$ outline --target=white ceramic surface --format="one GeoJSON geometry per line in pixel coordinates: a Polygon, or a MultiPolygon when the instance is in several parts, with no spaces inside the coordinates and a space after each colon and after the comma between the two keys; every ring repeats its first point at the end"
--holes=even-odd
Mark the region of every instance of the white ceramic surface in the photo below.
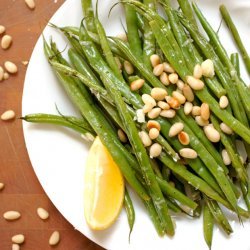
{"type": "MultiPolygon", "coordinates": [[[[79,135],[64,128],[56,128],[50,125],[40,125],[23,123],[25,139],[29,155],[35,172],[45,191],[51,200],[62,214],[74,227],[96,243],[108,249],[119,250],[126,249],[141,250],[154,249],[161,250],[165,249],[178,250],[198,250],[207,249],[203,237],[201,220],[195,220],[185,217],[176,217],[177,226],[175,236],[172,238],[166,237],[159,239],[140,201],[133,195],[136,211],[136,221],[129,245],[128,240],[128,234],[129,230],[124,212],[123,210],[117,221],[110,229],[100,232],[93,232],[86,225],[83,212],[83,178],[84,166],[89,145],[84,142],[79,135]]],[[[55,103],[62,113],[68,115],[79,115],[62,90],[43,54],[41,36],[33,52],[26,75],[23,96],[23,115],[31,113],[56,113],[55,103]]],[[[221,2],[225,3],[231,11],[237,25],[248,49],[250,51],[249,37],[250,33],[250,1],[220,0],[203,0],[198,3],[213,26],[217,29],[220,22],[218,7],[221,2]]],[[[249,234],[250,230],[250,223],[246,222],[242,228],[237,221],[235,217],[231,215],[234,232],[229,238],[216,228],[214,229],[213,250],[219,250],[224,249],[231,250],[239,248],[243,250],[250,250],[249,234]]],[[[79,25],[82,18],[80,0],[67,0],[50,21],[60,26],[69,25],[79,25]]],[[[122,10],[119,6],[114,9],[110,18],[107,18],[108,11],[115,0],[99,1],[99,11],[101,20],[110,35],[115,35],[121,32],[120,18],[122,10]]],[[[43,33],[48,40],[51,35],[58,44],[61,50],[65,49],[66,41],[59,33],[47,26],[43,33]]],[[[219,34],[228,51],[235,52],[235,48],[227,31],[222,24],[219,34]]],[[[243,66],[242,66],[242,75],[249,82],[243,66]]]]}

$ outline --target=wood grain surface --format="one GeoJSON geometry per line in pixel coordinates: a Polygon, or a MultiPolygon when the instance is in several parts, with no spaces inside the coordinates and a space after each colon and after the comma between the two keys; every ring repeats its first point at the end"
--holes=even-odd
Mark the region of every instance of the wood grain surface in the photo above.
{"type": "MultiPolygon", "coordinates": [[[[5,188],[0,193],[0,250],[11,250],[11,236],[21,233],[25,235],[25,242],[20,249],[35,250],[58,249],[63,250],[98,250],[102,249],[74,229],[62,216],[53,205],[44,192],[35,175],[28,156],[24,141],[21,121],[17,119],[13,121],[7,122],[0,121],[0,182],[5,183],[5,188]],[[15,210],[20,211],[22,215],[19,220],[12,222],[5,221],[1,214],[9,210],[15,210]],[[54,230],[58,230],[61,235],[61,242],[55,247],[50,247],[48,243],[50,235],[54,230]],[[37,207],[43,207],[49,211],[50,217],[46,222],[39,219],[36,213],[37,207]]],[[[9,60],[16,63],[19,70],[17,74],[12,76],[7,80],[0,82],[0,114],[9,109],[13,109],[16,113],[18,118],[21,114],[21,106],[23,86],[26,68],[21,62],[29,59],[37,39],[47,22],[64,1],[62,0],[36,0],[36,7],[33,11],[27,8],[23,0],[0,0],[0,25],[6,26],[6,34],[13,36],[13,43],[10,49],[5,51],[0,48],[0,65],[3,66],[5,60],[9,60]]]]}

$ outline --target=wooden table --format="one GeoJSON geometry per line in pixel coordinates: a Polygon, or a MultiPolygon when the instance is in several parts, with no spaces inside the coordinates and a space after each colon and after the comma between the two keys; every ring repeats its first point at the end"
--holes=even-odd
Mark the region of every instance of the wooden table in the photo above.
{"type": "MultiPolygon", "coordinates": [[[[20,249],[35,250],[41,250],[52,249],[48,243],[49,236],[54,230],[58,230],[61,235],[61,243],[54,249],[71,250],[79,250],[102,249],[74,229],[62,216],[53,205],[44,192],[35,175],[28,156],[24,141],[21,121],[19,119],[9,122],[0,121],[0,182],[5,183],[5,189],[0,192],[0,250],[11,250],[11,236],[21,233],[25,235],[26,239],[20,249]],[[9,210],[16,210],[21,212],[22,216],[19,220],[12,222],[8,222],[3,219],[2,214],[9,210]],[[50,218],[45,222],[38,218],[36,211],[37,207],[43,207],[48,210],[50,214],[50,218]]],[[[28,61],[38,37],[46,24],[53,14],[60,6],[65,1],[61,0],[36,0],[36,9],[32,11],[28,9],[23,0],[0,0],[0,25],[4,25],[7,29],[6,33],[13,37],[13,43],[10,49],[3,51],[0,47],[0,63],[1,67],[6,59],[15,62],[18,66],[19,70],[17,74],[0,83],[0,114],[9,109],[13,109],[16,113],[17,117],[21,116],[21,109],[22,93],[25,74],[27,66],[24,66],[21,62],[28,61]]]]}

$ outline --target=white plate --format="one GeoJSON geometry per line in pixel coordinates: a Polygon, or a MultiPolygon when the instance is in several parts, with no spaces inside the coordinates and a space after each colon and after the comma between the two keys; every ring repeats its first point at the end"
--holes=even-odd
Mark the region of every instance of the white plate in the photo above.
{"type": "MultiPolygon", "coordinates": [[[[63,128],[58,128],[48,125],[38,125],[23,123],[25,139],[31,162],[38,178],[48,196],[62,214],[74,227],[96,243],[108,249],[155,249],[196,250],[207,249],[203,237],[201,220],[180,217],[176,218],[177,224],[176,235],[172,238],[166,237],[162,238],[158,237],[140,201],[133,195],[136,213],[136,221],[129,245],[128,240],[129,229],[124,210],[117,221],[110,229],[100,232],[92,232],[86,225],[83,212],[83,173],[88,147],[78,134],[63,128]]],[[[43,54],[42,41],[41,36],[33,52],[26,75],[23,96],[23,115],[31,113],[56,113],[55,103],[63,114],[74,115],[79,115],[62,90],[43,54]]],[[[225,3],[230,9],[246,45],[250,46],[249,40],[250,28],[249,1],[221,0],[204,0],[198,3],[216,30],[220,22],[218,7],[221,2],[225,3]]],[[[250,250],[249,234],[250,230],[249,222],[245,223],[244,228],[237,222],[232,221],[232,226],[235,232],[228,238],[216,228],[214,232],[213,250],[230,249],[236,249],[240,246],[241,250],[250,250]]],[[[67,0],[50,21],[60,26],[67,25],[74,25],[78,26],[82,18],[80,0],[67,0]]],[[[114,9],[110,18],[106,18],[110,7],[117,0],[108,0],[99,2],[100,18],[109,34],[114,35],[122,31],[120,20],[122,10],[119,6],[114,9]]],[[[66,41],[59,33],[51,28],[46,27],[43,34],[48,40],[51,35],[58,44],[61,50],[65,49],[66,41]]],[[[219,34],[228,51],[236,52],[226,29],[222,26],[219,34]]],[[[247,76],[244,70],[243,76],[247,76]]]]}

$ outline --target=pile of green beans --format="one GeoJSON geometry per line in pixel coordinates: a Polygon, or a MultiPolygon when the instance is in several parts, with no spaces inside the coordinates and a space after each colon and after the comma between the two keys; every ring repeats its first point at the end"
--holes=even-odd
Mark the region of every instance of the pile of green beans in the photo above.
{"type": "MultiPolygon", "coordinates": [[[[188,0],[178,0],[179,8],[175,10],[171,5],[169,0],[159,1],[168,19],[158,15],[155,0],[120,0],[125,10],[127,42],[119,38],[107,36],[104,28],[98,18],[98,9],[94,15],[91,0],[81,0],[85,18],[78,27],[58,27],[52,24],[50,25],[62,32],[68,40],[71,47],[68,51],[69,63],[63,57],[52,39],[49,45],[44,38],[44,49],[47,59],[68,96],[81,113],[81,118],[59,115],[41,114],[29,114],[21,118],[27,122],[52,124],[66,127],[80,133],[86,140],[92,140],[98,135],[121,170],[128,185],[135,191],[142,201],[160,237],[166,234],[172,236],[175,232],[172,215],[184,213],[195,218],[203,214],[203,223],[204,239],[210,249],[212,245],[213,230],[215,223],[228,235],[234,232],[220,205],[236,213],[240,221],[250,218],[250,183],[247,168],[247,162],[243,163],[236,147],[236,140],[242,140],[249,156],[250,132],[249,128],[250,118],[250,91],[240,76],[239,58],[236,52],[229,57],[217,35],[196,4],[190,4],[188,0]],[[150,57],[157,53],[162,60],[168,62],[185,83],[187,76],[193,75],[193,68],[207,59],[212,59],[215,69],[215,76],[211,78],[204,78],[205,86],[202,90],[194,91],[196,104],[208,103],[211,111],[210,122],[220,135],[221,141],[215,144],[208,140],[203,130],[191,115],[185,115],[183,105],[177,110],[174,118],[165,118],[160,116],[155,119],[161,126],[160,135],[155,140],[164,150],[156,159],[150,159],[148,149],[143,145],[138,131],[146,131],[146,122],[140,123],[134,119],[137,110],[143,108],[142,94],[151,94],[152,88],[163,88],[170,95],[176,88],[172,85],[165,86],[153,73],[150,57]],[[185,147],[177,138],[169,136],[170,127],[177,122],[185,124],[183,131],[189,135],[190,140],[189,147],[196,151],[198,159],[181,159],[177,153],[185,147]],[[143,87],[135,92],[131,90],[128,84],[140,78],[145,80],[143,87]],[[227,109],[221,109],[218,103],[219,98],[224,95],[229,96],[229,105],[227,109]],[[134,69],[131,76],[116,61],[128,61],[134,69]],[[222,148],[226,148],[232,164],[226,166],[220,152],[222,148]],[[234,131],[233,137],[225,134],[219,126],[222,121],[234,131]],[[126,143],[120,141],[117,132],[121,128],[125,133],[128,139],[126,143]],[[248,210],[239,207],[238,200],[242,196],[248,210]],[[208,36],[209,40],[199,30],[198,20],[208,36]],[[191,38],[194,42],[188,42],[191,38]]],[[[224,5],[219,8],[227,24],[232,31],[249,70],[249,58],[233,22],[224,5]]],[[[129,240],[135,221],[135,210],[127,188],[126,187],[124,203],[130,229],[129,240]]]]}

